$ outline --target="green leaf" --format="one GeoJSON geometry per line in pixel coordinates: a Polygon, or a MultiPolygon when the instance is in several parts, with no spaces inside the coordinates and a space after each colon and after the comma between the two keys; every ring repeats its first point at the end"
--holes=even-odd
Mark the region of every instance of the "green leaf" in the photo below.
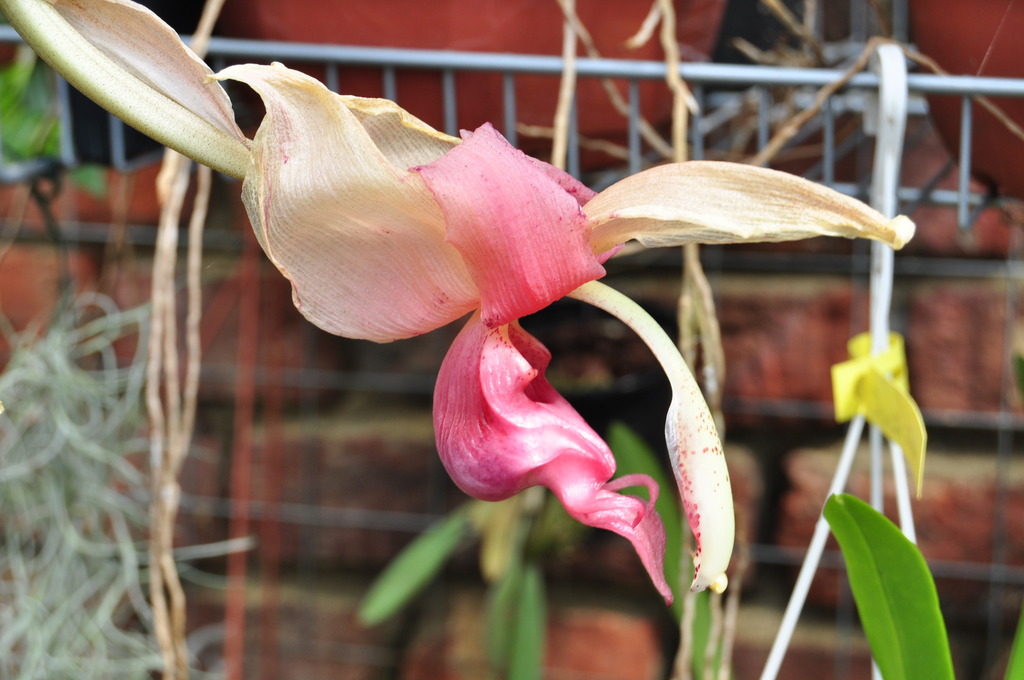
{"type": "Polygon", "coordinates": [[[840,545],[847,567],[850,583],[863,627],[879,670],[885,680],[911,680],[922,678],[941,680],[954,678],[948,639],[933,579],[925,561],[920,552],[893,523],[861,500],[845,494],[830,497],[825,506],[824,515],[840,545]]]}
{"type": "Polygon", "coordinates": [[[1024,680],[1024,605],[1022,605],[1022,609],[1009,660],[1005,677],[1005,680],[1024,680]]]}
{"type": "Polygon", "coordinates": [[[546,610],[545,595],[542,571],[538,563],[529,562],[524,567],[517,615],[515,619],[513,642],[512,647],[515,651],[509,663],[508,680],[536,680],[542,677],[542,667],[544,658],[546,631],[546,610]]]}
{"type": "Polygon", "coordinates": [[[520,593],[522,577],[522,565],[518,560],[509,564],[509,568],[505,570],[500,579],[490,588],[487,603],[485,632],[489,660],[492,666],[503,671],[507,669],[514,652],[512,645],[516,606],[520,593]]]}
{"type": "Polygon", "coordinates": [[[7,160],[23,160],[44,156],[59,156],[59,124],[48,71],[42,63],[30,53],[0,69],[0,117],[4,122],[2,151],[7,160]]]}
{"type": "Polygon", "coordinates": [[[544,657],[546,628],[546,606],[542,571],[538,563],[532,561],[525,563],[515,562],[492,590],[488,604],[486,629],[489,657],[493,666],[503,672],[507,680],[536,680],[542,676],[542,666],[544,657]]]}
{"type": "Polygon", "coordinates": [[[681,619],[684,595],[679,588],[682,552],[682,519],[677,497],[676,483],[673,477],[668,474],[658,458],[641,437],[623,423],[613,423],[609,428],[607,440],[616,458],[619,476],[630,474],[647,474],[658,484],[660,491],[655,507],[662,519],[666,533],[666,544],[664,564],[666,581],[676,596],[672,606],[672,613],[678,623],[681,619]]]}
{"type": "Polygon", "coordinates": [[[364,598],[358,614],[360,621],[365,625],[375,625],[389,618],[404,606],[434,578],[450,555],[458,546],[470,526],[466,511],[459,509],[427,530],[406,547],[385,569],[372,585],[364,598]]]}
{"type": "Polygon", "coordinates": [[[1014,367],[1019,393],[1024,399],[1024,356],[1016,355],[1014,358],[1014,367]]]}
{"type": "Polygon", "coordinates": [[[714,663],[710,673],[705,673],[705,660],[711,635],[712,622],[711,607],[711,591],[705,590],[690,596],[694,598],[694,614],[692,630],[692,660],[693,678],[717,677],[718,671],[721,661],[721,643],[714,651],[714,663]]]}
{"type": "Polygon", "coordinates": [[[76,186],[82,189],[95,198],[105,198],[108,190],[106,169],[98,165],[82,165],[75,168],[71,171],[71,176],[76,186]]]}

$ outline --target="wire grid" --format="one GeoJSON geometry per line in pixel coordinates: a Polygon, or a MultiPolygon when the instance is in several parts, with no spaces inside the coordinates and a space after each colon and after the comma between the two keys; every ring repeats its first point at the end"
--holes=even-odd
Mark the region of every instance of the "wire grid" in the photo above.
{"type": "MultiPolygon", "coordinates": [[[[322,66],[326,84],[335,91],[344,91],[347,67],[378,69],[383,95],[402,104],[398,74],[408,70],[435,72],[440,83],[445,131],[453,135],[467,122],[458,120],[458,73],[483,72],[501,74],[504,116],[497,123],[513,144],[517,142],[517,80],[526,75],[560,76],[563,61],[556,57],[297,44],[216,38],[210,44],[209,60],[215,68],[241,60],[322,66]]],[[[769,139],[778,88],[795,88],[797,101],[843,76],[840,70],[686,63],[680,70],[702,107],[691,123],[692,158],[712,157],[720,149],[716,133],[751,101],[756,101],[756,146],[761,149],[769,139]]],[[[280,369],[255,366],[255,383],[261,388],[302,388],[301,410],[309,414],[319,413],[318,391],[425,396],[433,390],[433,374],[354,370],[280,369]]],[[[254,520],[269,519],[291,527],[312,542],[318,527],[355,528],[384,531],[418,532],[433,522],[444,508],[435,485],[430,513],[406,513],[331,507],[310,503],[252,503],[248,511],[254,520]]],[[[832,97],[804,134],[821,134],[822,156],[806,173],[807,177],[865,199],[868,178],[837,182],[837,163],[863,150],[863,133],[844,143],[837,140],[836,121],[842,113],[863,113],[879,85],[877,75],[867,72],[854,76],[846,87],[832,97]]],[[[992,563],[931,562],[935,576],[989,582],[986,659],[993,659],[1005,630],[1000,605],[1008,588],[1024,586],[1024,569],[1006,565],[1006,524],[1001,501],[997,506],[992,563]]],[[[711,276],[732,272],[846,273],[864,282],[869,258],[866,249],[854,249],[852,255],[766,254],[711,248],[704,255],[711,276]]],[[[897,257],[897,278],[991,279],[1006,281],[1006,340],[1014,333],[1011,324],[1017,304],[1015,292],[1023,275],[1021,236],[1015,231],[1007,261],[897,257]]],[[[928,428],[952,428],[996,433],[997,500],[1007,499],[1007,473],[1024,417],[1012,410],[1012,377],[1005,361],[999,411],[925,411],[928,428]]],[[[663,63],[581,58],[576,64],[579,79],[610,78],[624,84],[630,109],[627,126],[628,159],[621,173],[636,173],[648,160],[639,132],[640,83],[664,80],[663,63]]],[[[962,97],[962,139],[969,141],[972,124],[970,96],[1024,97],[1024,80],[977,77],[910,74],[911,118],[926,116],[925,95],[948,94],[962,97]]],[[[922,204],[943,205],[956,212],[958,224],[966,230],[991,199],[971,191],[968,172],[972,151],[969,143],[961,144],[956,189],[935,189],[941,177],[898,190],[902,213],[922,204]]],[[[817,421],[830,417],[829,404],[734,399],[725,404],[728,412],[817,421]]],[[[198,516],[230,517],[232,499],[185,495],[182,508],[198,516]]],[[[766,564],[791,565],[799,563],[801,555],[769,545],[752,545],[753,560],[766,564]]],[[[126,159],[120,123],[111,118],[113,166],[126,172],[153,159],[126,159]]],[[[237,381],[237,365],[211,363],[202,367],[206,385],[231,385],[237,381]]],[[[106,242],[110,232],[100,225],[76,224],[70,228],[80,242],[106,242]]],[[[242,249],[242,240],[236,233],[208,233],[207,246],[233,252],[242,249]]],[[[570,129],[569,171],[581,175],[580,138],[575,124],[570,129]]],[[[344,649],[384,665],[395,662],[384,649],[344,649]]],[[[128,239],[147,246],[150,232],[131,228],[128,239]]],[[[0,41],[18,40],[6,27],[0,27],[0,41]]],[[[307,559],[305,568],[312,574],[316,567],[307,559]]],[[[615,177],[591,177],[604,184],[615,177]]],[[[676,267],[658,259],[653,266],[676,267]]],[[[69,151],[64,162],[74,163],[69,151]]]]}

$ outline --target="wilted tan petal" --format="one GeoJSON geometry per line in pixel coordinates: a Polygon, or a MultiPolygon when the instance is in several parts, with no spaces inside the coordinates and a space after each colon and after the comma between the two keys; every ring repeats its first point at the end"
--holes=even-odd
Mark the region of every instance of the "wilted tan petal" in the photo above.
{"type": "MultiPolygon", "coordinates": [[[[330,332],[348,337],[388,341],[420,334],[458,318],[476,306],[479,295],[456,249],[445,241],[444,215],[418,174],[390,163],[342,98],[330,92],[315,79],[277,64],[273,66],[242,65],[226,68],[218,77],[245,82],[262,96],[268,112],[253,142],[254,167],[245,180],[243,197],[257,236],[268,256],[292,283],[296,306],[312,322],[330,332]]],[[[392,136],[405,136],[388,147],[393,157],[440,155],[448,146],[433,132],[415,125],[392,124],[392,136]]]]}
{"type": "Polygon", "coordinates": [[[366,98],[344,95],[339,98],[361,124],[376,146],[391,164],[404,169],[429,164],[458,144],[460,140],[437,131],[388,99],[366,98]]]}
{"type": "Polygon", "coordinates": [[[98,104],[158,141],[220,171],[240,178],[249,164],[246,139],[235,124],[229,100],[218,83],[210,81],[211,70],[182,43],[175,32],[148,9],[124,0],[0,0],[0,9],[16,29],[47,63],[98,104]]]}
{"type": "Polygon", "coordinates": [[[596,253],[634,238],[647,247],[673,246],[688,243],[727,243],[794,240],[823,235],[875,239],[899,249],[913,236],[915,226],[906,216],[888,219],[862,202],[825,187],[787,173],[747,165],[708,161],[693,161],[655,167],[620,181],[600,193],[583,207],[593,230],[591,240],[596,253]]]}

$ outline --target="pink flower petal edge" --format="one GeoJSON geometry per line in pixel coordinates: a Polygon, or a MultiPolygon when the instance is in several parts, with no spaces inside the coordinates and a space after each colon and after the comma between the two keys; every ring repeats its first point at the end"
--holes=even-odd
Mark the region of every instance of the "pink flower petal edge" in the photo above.
{"type": "Polygon", "coordinates": [[[439,374],[434,401],[434,421],[439,455],[454,482],[469,495],[485,500],[502,500],[534,484],[546,486],[557,496],[569,514],[582,523],[615,532],[631,542],[659,592],[669,604],[673,598],[663,574],[665,535],[661,519],[653,507],[659,491],[655,482],[645,475],[631,475],[611,481],[616,464],[610,449],[563,397],[553,389],[544,376],[551,354],[516,322],[492,328],[485,326],[479,312],[470,319],[449,350],[439,374]],[[650,501],[619,493],[620,488],[646,486],[650,501]]]}
{"type": "Polygon", "coordinates": [[[487,123],[474,132],[465,132],[463,142],[435,161],[417,169],[444,213],[445,239],[459,251],[480,293],[483,323],[495,327],[535,312],[561,298],[582,284],[606,274],[591,246],[590,235],[580,204],[594,195],[576,181],[548,170],[513,147],[487,123]]]}

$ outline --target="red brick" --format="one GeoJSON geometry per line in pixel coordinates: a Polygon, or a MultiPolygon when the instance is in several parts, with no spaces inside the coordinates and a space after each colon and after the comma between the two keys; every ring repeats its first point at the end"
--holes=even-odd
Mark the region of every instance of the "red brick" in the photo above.
{"type": "MultiPolygon", "coordinates": [[[[852,630],[844,630],[839,627],[834,617],[805,612],[798,623],[777,676],[781,680],[823,680],[870,677],[871,661],[870,651],[865,638],[855,624],[852,630]]],[[[738,618],[733,660],[733,677],[737,680],[755,680],[760,677],[782,618],[782,609],[743,603],[738,618]]]]}
{"type": "Polygon", "coordinates": [[[948,206],[925,205],[918,208],[910,216],[917,226],[915,236],[897,256],[914,256],[1004,259],[1009,249],[1010,223],[1005,213],[999,208],[989,208],[979,214],[969,229],[962,229],[956,224],[956,211],[948,206]]]}
{"type": "MultiPolygon", "coordinates": [[[[373,409],[342,409],[322,419],[286,422],[281,433],[278,465],[271,465],[268,456],[271,433],[259,425],[253,440],[252,498],[256,501],[304,505],[314,509],[346,511],[359,515],[351,525],[302,527],[286,521],[280,525],[280,561],[287,566],[300,558],[315,559],[318,565],[382,568],[415,534],[410,531],[376,527],[365,519],[376,513],[405,513],[427,517],[430,510],[429,471],[437,465],[430,410],[373,409]]],[[[266,538],[268,531],[274,531],[272,518],[254,522],[253,529],[259,541],[266,538]]]]}
{"type": "MultiPolygon", "coordinates": [[[[550,598],[544,677],[554,680],[566,680],[594,675],[615,680],[654,680],[659,677],[665,662],[657,626],[651,618],[640,613],[616,609],[560,604],[550,598]]],[[[402,680],[474,680],[487,676],[483,597],[479,593],[463,591],[450,598],[447,615],[441,619],[434,619],[418,632],[403,666],[402,680]]]]}
{"type": "MultiPolygon", "coordinates": [[[[139,167],[132,172],[124,173],[109,169],[105,171],[106,192],[98,195],[89,193],[71,181],[65,181],[52,204],[53,212],[59,221],[71,221],[96,224],[123,224],[135,226],[159,224],[160,206],[157,199],[156,178],[161,168],[160,162],[139,167]]],[[[38,229],[42,223],[40,213],[34,202],[27,199],[26,186],[0,187],[0,213],[11,216],[24,216],[25,221],[38,229]]],[[[231,206],[240,205],[241,183],[232,181],[222,181],[219,177],[214,184],[214,201],[227,201],[231,206]]],[[[190,213],[194,184],[187,195],[183,213],[185,221],[190,213]]]]}
{"type": "Polygon", "coordinates": [[[907,349],[912,393],[922,409],[973,411],[998,411],[1000,404],[1001,378],[1007,351],[1004,341],[1006,316],[1005,285],[1002,281],[959,281],[952,282],[925,282],[910,288],[908,307],[907,349]]]}
{"type": "MultiPolygon", "coordinates": [[[[132,172],[123,173],[110,169],[106,171],[106,193],[101,195],[94,195],[72,185],[61,196],[59,209],[62,216],[88,223],[107,224],[152,225],[155,229],[160,220],[161,208],[157,196],[156,181],[163,165],[159,162],[140,167],[132,172]]],[[[217,222],[222,213],[218,209],[218,204],[229,206],[233,212],[240,204],[241,183],[215,176],[211,200],[214,207],[211,211],[207,228],[225,228],[217,222]]],[[[186,223],[191,212],[196,183],[192,182],[187,192],[182,211],[182,224],[186,223]]],[[[236,224],[240,228],[249,228],[243,211],[237,209],[244,217],[236,224]]]]}
{"type": "Polygon", "coordinates": [[[121,173],[111,170],[106,171],[107,192],[103,195],[97,196],[75,188],[67,192],[62,207],[69,214],[75,213],[79,219],[85,222],[113,224],[120,220],[133,225],[153,225],[154,229],[160,218],[160,206],[157,200],[156,179],[162,164],[156,163],[141,167],[133,172],[121,173]]]}
{"type": "MultiPolygon", "coordinates": [[[[847,277],[779,275],[770,276],[727,274],[714,281],[718,316],[726,360],[725,399],[756,401],[794,400],[820,403],[825,414],[832,411],[831,365],[848,358],[846,347],[849,338],[865,327],[866,302],[858,301],[847,277]]],[[[678,278],[652,276],[615,278],[612,284],[635,299],[674,318],[679,288],[678,278]]],[[[748,412],[726,412],[728,424],[734,426],[757,424],[759,420],[748,412]]],[[[849,242],[842,239],[817,239],[809,247],[849,249],[849,242]]],[[[771,247],[786,246],[790,244],[764,244],[771,247]]]]}
{"type": "Polygon", "coordinates": [[[279,397],[287,404],[294,404],[303,394],[323,397],[336,395],[336,391],[314,383],[307,387],[298,387],[281,383],[284,373],[315,377],[317,373],[343,370],[353,365],[352,342],[328,334],[314,326],[301,315],[291,301],[291,285],[259,254],[261,269],[256,285],[244,285],[237,277],[239,260],[218,259],[212,262],[206,272],[214,272],[204,287],[204,312],[201,329],[204,364],[228,370],[219,374],[224,380],[205,380],[203,394],[206,399],[234,399],[236,386],[232,380],[243,341],[257,343],[257,366],[263,370],[267,384],[261,385],[255,396],[260,403],[269,396],[269,389],[281,389],[279,397]],[[243,335],[240,326],[240,311],[244,295],[257,295],[259,299],[259,314],[255,338],[243,335]]]}
{"type": "Polygon", "coordinates": [[[545,677],[554,680],[571,680],[583,674],[599,675],[620,680],[654,680],[660,676],[664,661],[658,627],[650,617],[630,612],[577,606],[553,608],[548,627],[547,650],[545,677]]]}
{"type": "Polygon", "coordinates": [[[225,444],[200,426],[194,436],[188,453],[183,462],[179,477],[180,488],[184,496],[175,531],[175,544],[181,546],[198,545],[220,541],[228,537],[226,518],[209,512],[207,505],[211,499],[227,498],[226,486],[229,472],[226,468],[226,459],[221,453],[225,444]],[[195,503],[199,503],[200,507],[196,508],[195,503]]]}
{"type": "Polygon", "coordinates": [[[853,297],[848,281],[832,278],[816,277],[812,279],[780,276],[773,277],[731,276],[722,283],[718,310],[727,364],[725,397],[754,400],[800,400],[830,404],[832,399],[830,371],[832,365],[847,358],[846,344],[852,333],[851,311],[853,297]]]}
{"type": "MultiPolygon", "coordinates": [[[[319,575],[312,581],[291,575],[284,579],[271,591],[257,574],[247,583],[246,602],[245,678],[300,678],[304,680],[333,680],[337,678],[356,680],[375,680],[386,675],[397,663],[398,654],[394,644],[395,626],[390,624],[368,629],[360,624],[356,614],[367,584],[360,578],[329,578],[319,575]]],[[[189,612],[188,627],[192,632],[206,625],[216,625],[223,620],[225,592],[193,586],[188,591],[189,612]]],[[[209,650],[213,654],[221,652],[219,643],[209,650]]]]}
{"type": "MultiPolygon", "coordinates": [[[[289,282],[260,254],[260,272],[256,285],[244,288],[238,277],[241,261],[237,255],[208,253],[204,257],[202,276],[201,362],[208,369],[200,373],[201,386],[200,399],[206,403],[230,401],[235,398],[235,378],[241,342],[240,313],[242,293],[259,295],[258,331],[248,340],[257,344],[257,366],[262,367],[268,382],[281,386],[282,372],[288,372],[293,380],[297,372],[316,378],[317,372],[339,371],[353,366],[357,356],[355,347],[358,343],[331,335],[317,328],[304,318],[293,305],[289,282]]],[[[105,278],[105,284],[118,305],[125,309],[149,302],[152,285],[152,255],[147,255],[117,264],[117,275],[105,278]]],[[[298,387],[293,384],[281,387],[280,397],[288,404],[294,404],[303,395],[325,398],[337,396],[338,391],[313,383],[306,387],[298,387]]],[[[177,292],[177,322],[180,335],[184,335],[187,295],[183,288],[177,292]]],[[[258,404],[268,396],[268,387],[260,386],[255,395],[258,404]]],[[[178,262],[179,277],[185,272],[185,259],[183,253],[178,262]]]]}
{"type": "MultiPolygon", "coordinates": [[[[922,255],[938,257],[972,257],[1003,258],[1008,251],[1009,231],[1004,218],[998,209],[990,209],[983,212],[969,230],[960,229],[956,223],[956,211],[947,206],[922,205],[910,215],[918,227],[915,236],[902,252],[908,255],[922,255]]],[[[929,129],[913,146],[907,148],[902,163],[902,186],[920,187],[925,185],[944,168],[950,157],[942,141],[933,129],[929,129]]],[[[935,188],[956,190],[958,171],[954,166],[935,188]]],[[[908,139],[918,135],[914,128],[928,123],[922,120],[908,127],[908,139]]],[[[983,194],[987,191],[980,183],[972,182],[972,191],[983,194]]]]}
{"type": "MultiPolygon", "coordinates": [[[[34,245],[16,243],[7,248],[0,257],[0,309],[6,321],[18,330],[23,330],[34,322],[44,324],[60,296],[60,260],[63,256],[57,248],[47,244],[34,245]]],[[[74,291],[94,288],[99,272],[99,258],[94,250],[87,248],[70,248],[67,253],[68,274],[74,291]]]]}

